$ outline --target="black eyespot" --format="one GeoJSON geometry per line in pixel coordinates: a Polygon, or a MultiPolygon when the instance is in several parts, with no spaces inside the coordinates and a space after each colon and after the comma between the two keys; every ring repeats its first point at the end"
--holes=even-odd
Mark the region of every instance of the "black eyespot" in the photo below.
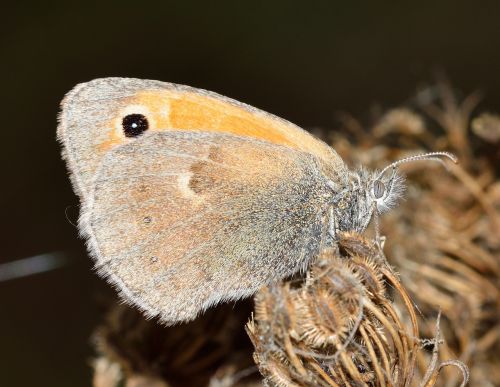
{"type": "Polygon", "coordinates": [[[375,180],[374,183],[373,189],[373,193],[375,198],[378,199],[382,198],[385,192],[385,186],[383,182],[379,180],[375,180]]]}
{"type": "Polygon", "coordinates": [[[129,114],[123,118],[122,123],[123,130],[126,137],[136,137],[143,133],[149,128],[149,124],[147,119],[144,115],[140,114],[129,114]]]}

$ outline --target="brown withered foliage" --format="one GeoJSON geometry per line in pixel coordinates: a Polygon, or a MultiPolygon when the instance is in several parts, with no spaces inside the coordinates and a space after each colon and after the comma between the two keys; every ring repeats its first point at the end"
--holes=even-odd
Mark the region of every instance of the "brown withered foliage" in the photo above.
{"type": "MultiPolygon", "coordinates": [[[[500,143],[500,119],[494,114],[481,112],[477,107],[479,95],[474,93],[460,100],[445,81],[418,93],[410,107],[394,109],[379,116],[371,130],[364,131],[359,121],[343,115],[344,126],[356,139],[357,145],[353,146],[338,135],[333,139],[343,158],[380,168],[388,162],[419,151],[432,150],[449,150],[459,157],[459,165],[449,165],[448,171],[431,163],[415,163],[406,165],[404,169],[409,181],[405,200],[398,209],[383,217],[382,233],[388,237],[384,250],[389,261],[400,274],[401,282],[408,291],[419,312],[421,338],[433,337],[437,309],[442,309],[441,331],[443,342],[439,348],[439,360],[458,359],[471,369],[471,386],[500,385],[500,331],[499,327],[500,305],[499,289],[500,285],[500,143]],[[471,118],[474,111],[477,118],[471,118]]],[[[445,370],[439,385],[449,386],[456,385],[461,375],[450,368],[445,370]]],[[[417,377],[425,373],[429,355],[420,350],[418,357],[417,377]]]]}
{"type": "Polygon", "coordinates": [[[126,305],[114,305],[108,313],[105,321],[94,333],[93,342],[99,357],[93,361],[94,373],[93,386],[98,387],[107,387],[124,386],[130,387],[149,386],[157,387],[170,386],[221,386],[232,385],[236,382],[245,383],[251,378],[256,379],[258,372],[251,358],[251,345],[242,328],[248,319],[252,305],[248,301],[236,306],[227,304],[211,310],[193,322],[165,328],[154,320],[146,320],[140,313],[126,305]]]}
{"type": "Polygon", "coordinates": [[[460,98],[445,81],[433,86],[424,88],[405,106],[388,110],[374,109],[368,124],[346,114],[339,115],[341,126],[334,131],[321,132],[348,164],[379,168],[397,159],[425,151],[451,151],[459,157],[459,165],[418,162],[401,166],[409,181],[405,201],[381,219],[381,233],[387,238],[382,252],[373,242],[373,235],[342,234],[338,249],[324,251],[306,274],[263,289],[255,297],[252,318],[248,308],[228,305],[210,311],[193,323],[166,328],[145,319],[125,306],[115,307],[93,336],[98,358],[94,361],[94,386],[174,386],[178,385],[243,386],[257,385],[286,386],[293,385],[344,386],[456,386],[468,382],[472,386],[500,386],[500,180],[500,116],[477,108],[481,97],[476,94],[460,98]],[[244,335],[245,322],[250,340],[244,335]]]}

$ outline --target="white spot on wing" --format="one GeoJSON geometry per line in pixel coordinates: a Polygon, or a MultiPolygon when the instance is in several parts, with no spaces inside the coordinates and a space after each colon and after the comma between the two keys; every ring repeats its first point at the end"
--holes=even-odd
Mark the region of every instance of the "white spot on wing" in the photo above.
{"type": "Polygon", "coordinates": [[[192,190],[189,186],[190,181],[194,173],[190,172],[185,172],[180,174],[179,174],[177,179],[179,192],[180,192],[182,196],[188,199],[192,200],[196,203],[198,203],[202,201],[202,200],[201,196],[192,190]]]}

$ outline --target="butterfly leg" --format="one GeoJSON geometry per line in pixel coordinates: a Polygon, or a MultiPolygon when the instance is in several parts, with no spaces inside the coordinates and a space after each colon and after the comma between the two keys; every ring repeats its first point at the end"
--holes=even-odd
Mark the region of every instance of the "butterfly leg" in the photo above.
{"type": "Polygon", "coordinates": [[[337,241],[337,235],[338,231],[336,219],[334,213],[334,209],[332,205],[329,209],[329,216],[328,223],[329,221],[328,229],[329,235],[333,241],[337,241]]]}

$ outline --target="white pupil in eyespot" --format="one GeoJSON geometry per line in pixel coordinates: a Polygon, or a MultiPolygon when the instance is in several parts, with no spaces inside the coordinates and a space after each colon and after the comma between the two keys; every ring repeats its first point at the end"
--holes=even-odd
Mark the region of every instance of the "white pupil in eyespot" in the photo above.
{"type": "Polygon", "coordinates": [[[122,126],[125,136],[131,138],[139,136],[149,128],[149,124],[147,119],[145,115],[139,114],[129,114],[123,118],[122,122],[122,126]]]}

